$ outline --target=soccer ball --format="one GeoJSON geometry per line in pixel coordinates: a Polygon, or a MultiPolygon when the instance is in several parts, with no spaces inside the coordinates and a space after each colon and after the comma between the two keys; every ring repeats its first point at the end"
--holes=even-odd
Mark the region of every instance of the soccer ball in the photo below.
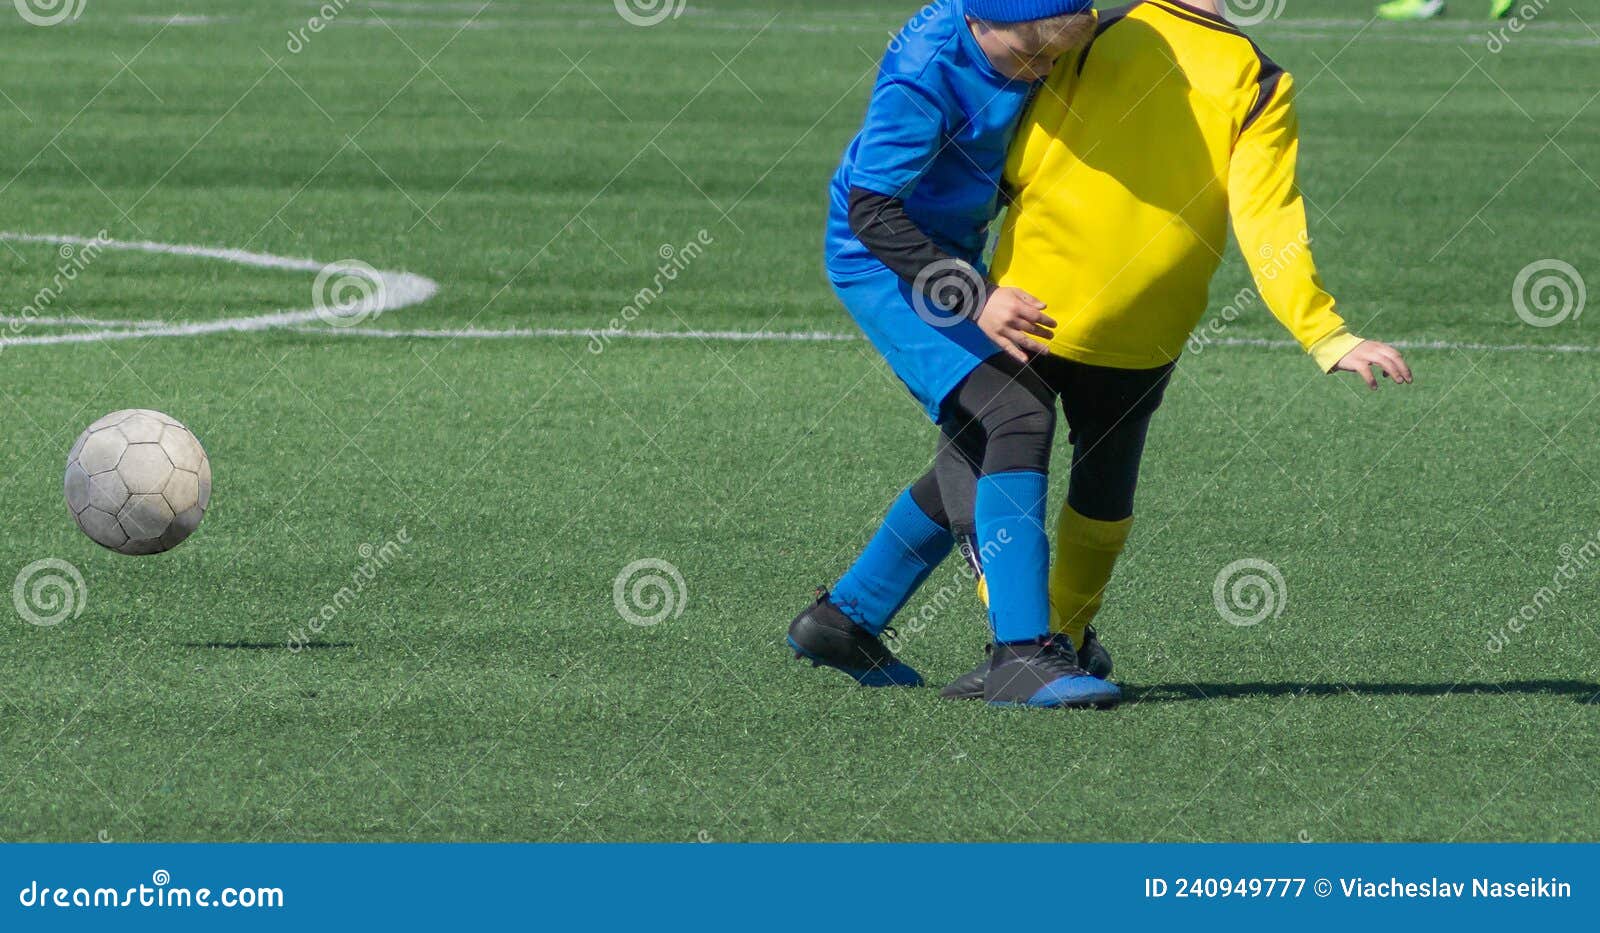
{"type": "Polygon", "coordinates": [[[213,476],[207,455],[194,435],[178,421],[160,412],[134,409],[115,412],[95,421],[77,440],[68,457],[65,484],[66,502],[79,528],[97,544],[126,555],[158,554],[174,548],[197,529],[209,504],[213,476]]]}

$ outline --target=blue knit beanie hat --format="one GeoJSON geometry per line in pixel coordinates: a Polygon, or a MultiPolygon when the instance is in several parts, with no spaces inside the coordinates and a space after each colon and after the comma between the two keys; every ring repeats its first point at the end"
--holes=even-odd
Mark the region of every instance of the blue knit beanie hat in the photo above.
{"type": "Polygon", "coordinates": [[[985,21],[997,23],[1014,23],[1046,19],[1067,14],[1087,12],[1094,8],[1092,0],[966,0],[966,11],[968,15],[985,21]]]}

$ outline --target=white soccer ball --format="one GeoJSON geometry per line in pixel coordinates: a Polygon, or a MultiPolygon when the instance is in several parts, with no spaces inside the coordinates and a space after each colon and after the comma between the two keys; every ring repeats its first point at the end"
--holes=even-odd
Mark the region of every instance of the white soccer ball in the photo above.
{"type": "Polygon", "coordinates": [[[178,421],[160,412],[134,409],[115,412],[96,421],[78,438],[69,455],[65,479],[65,497],[76,522],[85,535],[104,547],[128,555],[156,554],[172,549],[192,534],[203,519],[211,495],[212,473],[208,458],[196,437],[178,421]]]}

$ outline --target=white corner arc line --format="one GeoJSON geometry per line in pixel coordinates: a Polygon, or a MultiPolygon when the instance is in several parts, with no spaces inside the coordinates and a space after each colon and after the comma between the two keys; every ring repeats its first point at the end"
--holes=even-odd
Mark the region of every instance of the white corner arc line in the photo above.
{"type": "MultiPolygon", "coordinates": [[[[10,325],[32,324],[84,327],[90,329],[74,333],[25,336],[0,336],[0,347],[81,343],[154,337],[189,337],[220,333],[261,331],[305,325],[327,315],[327,310],[312,307],[277,311],[261,315],[177,323],[155,322],[99,321],[91,319],[35,318],[8,316],[0,320],[10,325]]],[[[223,248],[145,241],[128,241],[53,234],[34,234],[0,231],[0,240],[159,254],[214,260],[247,267],[319,273],[330,265],[314,260],[223,248]]],[[[369,311],[378,315],[421,303],[436,294],[440,286],[434,280],[404,271],[372,270],[381,285],[378,299],[369,311]]]]}

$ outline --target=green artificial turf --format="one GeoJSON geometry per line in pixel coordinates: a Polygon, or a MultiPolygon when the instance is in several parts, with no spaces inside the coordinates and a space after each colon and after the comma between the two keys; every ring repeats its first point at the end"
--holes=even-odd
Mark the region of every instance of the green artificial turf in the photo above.
{"type": "MultiPolygon", "coordinates": [[[[1364,336],[1438,345],[1409,351],[1417,384],[1371,394],[1308,363],[1258,304],[1226,323],[1217,315],[1250,282],[1234,255],[1214,283],[1216,340],[1187,354],[1152,430],[1135,531],[1099,624],[1131,701],[1111,714],[1003,711],[939,701],[934,690],[869,692],[787,657],[782,625],[859,550],[891,497],[928,464],[934,434],[867,344],[635,338],[385,339],[325,328],[4,347],[0,359],[0,840],[1594,840],[1600,752],[1599,562],[1583,555],[1600,530],[1600,346],[1587,315],[1533,328],[1514,313],[1512,283],[1531,262],[1557,258],[1594,277],[1600,253],[1589,229],[1600,202],[1599,1],[1552,4],[1504,44],[1461,3],[1435,24],[1368,23],[1365,4],[1298,0],[1251,34],[1300,81],[1302,174],[1323,274],[1364,336]],[[131,559],[100,550],[77,531],[61,499],[61,474],[72,439],[100,414],[126,407],[162,409],[195,429],[216,470],[213,508],[196,536],[170,555],[131,559]],[[86,580],[81,615],[46,629],[18,620],[4,597],[16,572],[43,557],[70,561],[86,580]],[[1284,578],[1282,611],[1253,626],[1229,625],[1212,602],[1218,572],[1245,557],[1271,563],[1284,578]],[[658,625],[630,625],[614,605],[618,574],[645,558],[672,565],[672,611],[658,625]]],[[[300,2],[90,3],[75,24],[40,29],[0,16],[0,189],[7,230],[221,247],[410,271],[439,281],[434,298],[365,323],[383,329],[605,329],[656,280],[664,249],[704,244],[626,330],[853,333],[818,271],[827,177],[862,112],[876,56],[907,3],[707,1],[649,29],[626,24],[610,2],[353,3],[289,51],[317,6],[300,2]]],[[[310,307],[313,275],[178,256],[107,251],[60,293],[53,315],[144,321],[202,321],[310,307]]],[[[903,656],[938,684],[975,663],[984,637],[978,604],[950,563],[905,610],[903,656]]],[[[57,272],[56,245],[8,241],[0,251],[0,313],[17,314],[57,272]]],[[[30,323],[24,337],[73,332],[30,323]]]]}

